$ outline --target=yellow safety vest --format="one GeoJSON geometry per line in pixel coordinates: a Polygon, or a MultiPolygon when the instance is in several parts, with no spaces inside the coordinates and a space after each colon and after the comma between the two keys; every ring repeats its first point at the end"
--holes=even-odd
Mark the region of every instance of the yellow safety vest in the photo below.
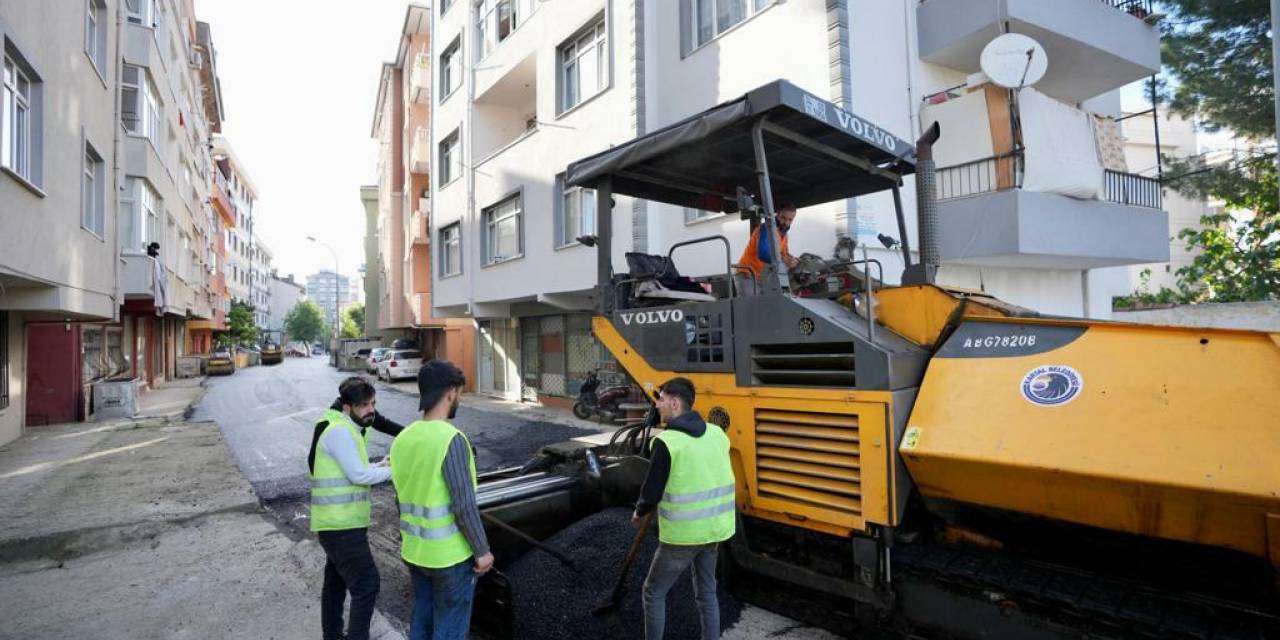
{"type": "Polygon", "coordinates": [[[735,479],[729,457],[730,442],[722,430],[714,425],[708,424],[703,436],[696,438],[678,430],[666,429],[655,437],[666,445],[671,459],[671,468],[662,498],[658,505],[659,537],[662,542],[675,545],[697,545],[725,541],[735,534],[735,479]]]}
{"type": "Polygon", "coordinates": [[[357,428],[344,413],[329,408],[321,419],[328,423],[317,442],[313,469],[310,475],[311,482],[310,527],[312,532],[369,528],[371,520],[370,491],[368,486],[351,483],[336,460],[324,450],[323,442],[335,429],[346,429],[355,440],[361,457],[367,464],[368,460],[366,437],[362,437],[357,428]]]}
{"type": "Polygon", "coordinates": [[[451,509],[451,498],[444,480],[443,463],[450,443],[455,435],[461,435],[467,443],[467,452],[473,491],[476,486],[475,460],[465,435],[447,422],[418,420],[406,427],[395,439],[391,447],[392,480],[399,500],[402,559],[411,564],[428,568],[443,568],[453,566],[472,557],[473,550],[458,526],[451,509]]]}

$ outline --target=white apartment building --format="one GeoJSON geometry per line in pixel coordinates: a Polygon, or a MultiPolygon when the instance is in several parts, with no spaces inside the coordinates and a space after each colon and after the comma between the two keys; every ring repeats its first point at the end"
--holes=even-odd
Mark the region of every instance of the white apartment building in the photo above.
{"type": "MultiPolygon", "coordinates": [[[[232,206],[236,226],[228,228],[225,241],[226,251],[226,264],[225,269],[230,296],[227,311],[232,300],[254,305],[254,290],[261,292],[265,287],[265,274],[262,280],[256,278],[255,260],[256,236],[254,232],[257,195],[257,189],[243,164],[237,157],[229,140],[220,134],[212,137],[213,156],[225,180],[227,194],[232,206]]],[[[261,257],[256,260],[261,265],[261,257]]]]}
{"type": "Polygon", "coordinates": [[[253,233],[251,237],[250,250],[250,277],[249,300],[254,307],[255,325],[261,328],[268,327],[273,309],[272,288],[270,284],[273,259],[273,253],[257,233],[253,233]]]}
{"type": "Polygon", "coordinates": [[[347,308],[350,297],[350,280],[347,276],[338,274],[330,270],[323,270],[314,274],[307,276],[306,290],[308,299],[316,303],[323,312],[324,320],[330,328],[335,326],[339,306],[343,309],[347,308]]]}
{"type": "Polygon", "coordinates": [[[295,281],[293,274],[282,277],[272,272],[269,278],[269,298],[271,303],[269,316],[267,322],[263,325],[267,330],[283,332],[285,319],[290,311],[299,302],[306,299],[306,287],[300,282],[295,281]]]}
{"type": "MultiPolygon", "coordinates": [[[[563,187],[561,174],[570,163],[782,78],[909,141],[918,138],[925,123],[943,122],[939,144],[941,283],[984,289],[1012,303],[1055,314],[1108,317],[1111,297],[1129,292],[1128,265],[1167,260],[1168,224],[1153,183],[1094,158],[1096,186],[1072,198],[1039,181],[1024,182],[1024,173],[1052,174],[1066,154],[1051,137],[1071,131],[1072,149],[1097,149],[1114,124],[1092,116],[1120,116],[1118,88],[1159,71],[1159,30],[1145,20],[1150,4],[1128,0],[1000,0],[983,4],[965,0],[707,0],[540,2],[532,0],[458,0],[438,3],[432,13],[432,174],[433,305],[438,314],[477,319],[479,389],[504,396],[572,396],[586,371],[609,363],[588,334],[596,251],[574,240],[593,231],[596,214],[590,194],[563,187]],[[1048,74],[1017,104],[977,76],[980,50],[1005,28],[1037,38],[1050,58],[1048,74]],[[1009,114],[1016,107],[1033,127],[1019,139],[1012,135],[1009,114]],[[1072,121],[1074,130],[1049,127],[1056,116],[1072,121]]],[[[677,241],[719,234],[729,238],[735,263],[748,239],[748,224],[737,218],[615,196],[613,221],[615,231],[614,271],[625,272],[624,251],[664,254],[677,241]]],[[[899,253],[881,248],[877,235],[899,236],[891,195],[886,193],[802,210],[790,235],[790,252],[830,255],[838,236],[853,236],[885,264],[887,281],[897,281],[903,265],[899,253]]],[[[678,256],[677,267],[688,276],[723,272],[724,255],[709,250],[678,256]]],[[[911,247],[916,247],[914,182],[909,178],[902,191],[911,247]]]]}

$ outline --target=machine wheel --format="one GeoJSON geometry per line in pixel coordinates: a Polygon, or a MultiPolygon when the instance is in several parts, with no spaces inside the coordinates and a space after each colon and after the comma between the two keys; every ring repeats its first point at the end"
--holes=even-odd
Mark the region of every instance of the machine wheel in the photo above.
{"type": "Polygon", "coordinates": [[[591,416],[591,409],[581,402],[576,402],[572,409],[573,414],[579,419],[588,420],[591,416]]]}

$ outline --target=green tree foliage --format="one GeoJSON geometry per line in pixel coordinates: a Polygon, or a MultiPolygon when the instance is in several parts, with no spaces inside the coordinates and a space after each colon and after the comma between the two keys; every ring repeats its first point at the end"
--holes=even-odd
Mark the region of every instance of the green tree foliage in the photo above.
{"type": "Polygon", "coordinates": [[[364,335],[364,321],[365,309],[363,303],[357,303],[348,307],[343,310],[343,317],[341,325],[343,338],[357,338],[364,335]]]}
{"type": "Polygon", "coordinates": [[[246,303],[237,301],[232,303],[232,307],[227,320],[229,329],[228,334],[232,343],[239,346],[254,345],[259,339],[259,330],[255,323],[253,306],[246,303]]]}
{"type": "MultiPolygon", "coordinates": [[[[1163,21],[1163,58],[1168,79],[1160,81],[1155,91],[1177,114],[1194,119],[1204,130],[1227,130],[1248,141],[1263,142],[1275,137],[1275,118],[1269,0],[1162,0],[1161,7],[1170,17],[1163,21]]],[[[1212,165],[1200,156],[1184,159],[1165,158],[1165,185],[1195,199],[1218,200],[1225,204],[1222,210],[1201,218],[1201,229],[1182,229],[1176,235],[1195,256],[1191,265],[1178,270],[1178,290],[1152,293],[1140,289],[1133,297],[1141,302],[1144,295],[1160,299],[1175,298],[1178,302],[1267,300],[1280,298],[1280,219],[1277,215],[1277,189],[1274,153],[1246,152],[1224,162],[1214,157],[1212,165]]]]}
{"type": "Polygon", "coordinates": [[[329,334],[329,329],[323,319],[323,312],[315,302],[308,300],[304,300],[297,303],[287,314],[285,320],[285,330],[291,339],[302,341],[309,345],[314,342],[321,340],[329,334]]]}

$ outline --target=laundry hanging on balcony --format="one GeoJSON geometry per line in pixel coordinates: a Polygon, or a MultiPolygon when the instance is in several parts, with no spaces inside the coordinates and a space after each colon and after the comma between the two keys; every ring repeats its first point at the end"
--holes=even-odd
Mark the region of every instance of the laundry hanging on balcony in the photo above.
{"type": "Polygon", "coordinates": [[[1099,156],[1096,138],[1090,114],[1030,88],[1024,88],[1017,93],[1023,144],[1025,150],[1023,186],[1024,190],[1056,193],[1080,199],[1101,199],[1104,192],[1104,169],[1099,156]]]}

